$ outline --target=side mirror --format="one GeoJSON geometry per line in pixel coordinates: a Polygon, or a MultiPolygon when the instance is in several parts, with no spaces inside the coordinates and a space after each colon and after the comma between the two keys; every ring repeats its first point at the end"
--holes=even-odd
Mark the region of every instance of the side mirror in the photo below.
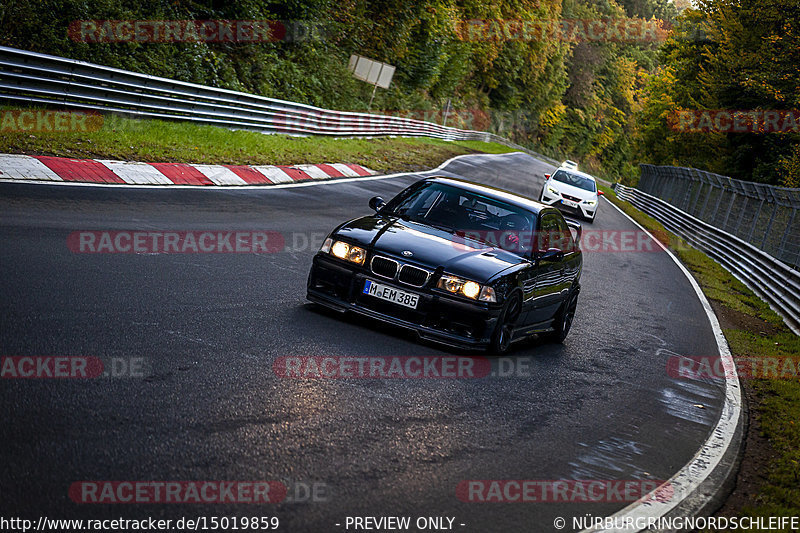
{"type": "Polygon", "coordinates": [[[603,191],[599,190],[597,192],[598,196],[603,196],[606,194],[603,191]]]}
{"type": "Polygon", "coordinates": [[[377,212],[379,210],[387,203],[379,196],[374,196],[376,197],[372,197],[369,201],[369,207],[375,211],[377,212]]]}
{"type": "Polygon", "coordinates": [[[564,255],[563,251],[557,248],[549,248],[545,251],[540,251],[538,257],[539,261],[546,262],[551,262],[560,260],[564,255]]]}
{"type": "Polygon", "coordinates": [[[548,180],[551,176],[551,174],[544,174],[545,181],[546,180],[548,180]]]}

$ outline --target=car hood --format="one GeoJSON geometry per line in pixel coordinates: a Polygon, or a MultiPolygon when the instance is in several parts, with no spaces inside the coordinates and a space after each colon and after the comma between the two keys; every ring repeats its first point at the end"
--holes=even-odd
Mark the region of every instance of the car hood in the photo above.
{"type": "Polygon", "coordinates": [[[560,193],[586,200],[595,199],[598,193],[589,191],[555,180],[549,180],[545,183],[551,186],[558,190],[560,193]]]}
{"type": "Polygon", "coordinates": [[[488,245],[459,234],[419,223],[400,219],[376,216],[368,216],[351,221],[341,226],[335,234],[355,243],[372,248],[375,253],[388,255],[409,263],[426,267],[433,270],[441,266],[445,272],[480,282],[488,281],[497,274],[513,266],[526,263],[519,255],[488,245]],[[402,252],[409,252],[414,255],[406,256],[402,252]]]}

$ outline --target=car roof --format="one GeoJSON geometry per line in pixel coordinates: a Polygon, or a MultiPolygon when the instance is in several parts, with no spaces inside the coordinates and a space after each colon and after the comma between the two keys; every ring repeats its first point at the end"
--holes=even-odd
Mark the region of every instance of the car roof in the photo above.
{"type": "Polygon", "coordinates": [[[434,176],[423,180],[429,182],[445,184],[479,194],[517,206],[530,211],[537,215],[543,211],[558,211],[543,204],[532,198],[522,195],[494,187],[473,182],[464,179],[442,176],[434,176]]]}
{"type": "Polygon", "coordinates": [[[573,174],[590,179],[596,182],[596,178],[593,176],[584,172],[572,168],[561,166],[555,171],[562,170],[568,173],[573,174]]]}

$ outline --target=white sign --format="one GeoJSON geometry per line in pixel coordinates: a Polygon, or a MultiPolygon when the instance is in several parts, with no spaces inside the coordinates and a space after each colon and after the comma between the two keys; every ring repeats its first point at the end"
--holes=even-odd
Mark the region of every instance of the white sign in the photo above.
{"type": "Polygon", "coordinates": [[[349,70],[353,73],[354,77],[361,80],[385,89],[389,87],[395,70],[395,66],[372,60],[362,56],[355,55],[351,55],[348,66],[349,70]]]}

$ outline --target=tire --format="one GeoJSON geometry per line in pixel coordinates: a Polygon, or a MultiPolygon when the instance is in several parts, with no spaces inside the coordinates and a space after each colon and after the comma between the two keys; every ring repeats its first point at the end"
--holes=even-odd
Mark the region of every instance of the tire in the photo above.
{"type": "Polygon", "coordinates": [[[573,292],[557,314],[554,323],[554,331],[552,335],[553,340],[558,343],[563,343],[570,331],[577,305],[578,294],[577,292],[573,292]]]}
{"type": "Polygon", "coordinates": [[[518,293],[514,293],[509,298],[500,315],[487,352],[496,355],[502,355],[508,352],[511,342],[514,327],[521,311],[521,299],[518,293]]]}

